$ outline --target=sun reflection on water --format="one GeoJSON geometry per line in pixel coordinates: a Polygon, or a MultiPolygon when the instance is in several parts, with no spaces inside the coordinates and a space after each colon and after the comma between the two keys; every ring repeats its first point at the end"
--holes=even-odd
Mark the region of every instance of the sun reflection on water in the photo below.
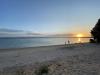
{"type": "Polygon", "coordinates": [[[82,39],[80,38],[83,37],[83,34],[78,34],[76,35],[78,39],[78,43],[81,43],[82,39]]]}
{"type": "Polygon", "coordinates": [[[81,38],[78,38],[78,42],[80,43],[81,42],[81,38]]]}

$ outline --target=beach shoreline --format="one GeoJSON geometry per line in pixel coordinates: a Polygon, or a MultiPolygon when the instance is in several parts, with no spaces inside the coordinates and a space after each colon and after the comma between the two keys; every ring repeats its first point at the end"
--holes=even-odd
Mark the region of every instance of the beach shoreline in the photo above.
{"type": "MultiPolygon", "coordinates": [[[[39,68],[42,64],[42,66],[47,64],[48,65],[53,64],[48,68],[52,68],[53,70],[58,72],[59,75],[59,73],[60,69],[58,71],[56,67],[61,68],[61,67],[60,67],[55,64],[59,64],[63,66],[62,67],[63,69],[64,65],[66,67],[66,64],[69,64],[75,66],[74,62],[75,63],[77,63],[77,62],[81,64],[80,60],[84,62],[86,63],[84,64],[89,64],[87,63],[91,60],[88,61],[87,59],[88,62],[85,62],[85,59],[89,58],[91,59],[93,58],[89,57],[91,54],[94,55],[96,54],[95,58],[98,58],[97,62],[99,59],[98,54],[95,53],[99,53],[100,46],[95,44],[83,43],[79,43],[81,44],[77,44],[63,45],[59,45],[47,46],[37,47],[25,48],[9,49],[11,50],[7,49],[7,51],[5,48],[5,51],[1,51],[0,54],[0,69],[1,73],[0,75],[9,75],[13,73],[15,73],[12,75],[18,75],[16,74],[15,74],[17,70],[19,70],[24,67],[24,70],[28,69],[26,70],[29,70],[24,72],[27,73],[30,69],[31,68],[35,71],[35,67],[39,68]],[[8,72],[8,74],[5,73],[8,72]],[[8,69],[10,68],[11,70],[8,69]],[[85,57],[86,56],[88,57],[85,57]],[[71,64],[72,63],[74,64],[71,64]]],[[[52,72],[52,75],[57,75],[57,74],[56,74],[52,72]]],[[[34,71],[33,75],[35,75],[35,73],[34,71]]],[[[96,64],[96,63],[92,63],[94,64],[96,64]]],[[[51,74],[51,69],[50,72],[51,74]]],[[[94,62],[94,60],[92,61],[94,62]]],[[[91,63],[93,62],[89,62],[91,63]]],[[[98,63],[97,65],[99,65],[98,63]]],[[[66,68],[64,69],[66,70],[66,68]]],[[[67,72],[63,72],[65,73],[67,72]]],[[[29,74],[27,74],[25,74],[27,75],[29,74]]],[[[63,74],[65,75],[67,74],[63,74]]],[[[77,73],[76,75],[78,75],[77,73]]],[[[68,65],[67,66],[68,68],[68,65]]],[[[91,70],[90,71],[91,73],[91,70]]]]}
{"type": "Polygon", "coordinates": [[[70,45],[75,45],[73,46],[83,44],[88,44],[88,42],[83,42],[85,43],[80,42],[82,43],[77,43],[65,44],[52,45],[41,46],[37,46],[29,47],[22,47],[16,48],[18,47],[14,48],[0,48],[0,51],[4,51],[17,50],[29,49],[33,48],[31,49],[36,48],[49,47],[51,47],[62,46],[66,46],[67,48],[68,45],[72,46],[70,45]]]}

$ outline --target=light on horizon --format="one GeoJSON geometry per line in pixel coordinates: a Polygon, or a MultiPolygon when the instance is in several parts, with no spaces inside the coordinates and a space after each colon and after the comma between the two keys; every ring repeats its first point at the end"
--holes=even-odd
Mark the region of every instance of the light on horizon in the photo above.
{"type": "Polygon", "coordinates": [[[80,38],[81,37],[83,37],[83,34],[77,34],[76,36],[80,38]]]}
{"type": "Polygon", "coordinates": [[[83,37],[83,34],[79,34],[75,35],[79,38],[78,39],[79,44],[81,41],[81,37],[83,37]]]}

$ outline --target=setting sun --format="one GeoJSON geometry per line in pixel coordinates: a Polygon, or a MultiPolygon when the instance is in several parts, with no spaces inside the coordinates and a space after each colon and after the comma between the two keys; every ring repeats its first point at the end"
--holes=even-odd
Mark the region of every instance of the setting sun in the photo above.
{"type": "Polygon", "coordinates": [[[83,34],[78,34],[75,36],[79,37],[83,37],[83,34]]]}

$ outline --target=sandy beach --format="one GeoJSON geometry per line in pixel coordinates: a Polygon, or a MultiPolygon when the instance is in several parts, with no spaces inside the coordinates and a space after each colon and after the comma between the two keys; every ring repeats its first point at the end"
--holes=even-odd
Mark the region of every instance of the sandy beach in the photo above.
{"type": "Polygon", "coordinates": [[[100,45],[96,44],[93,44],[85,43],[83,44],[77,44],[63,45],[48,46],[38,47],[29,48],[11,49],[0,49],[0,75],[100,75],[100,45]],[[42,71],[45,67],[48,70],[44,72],[42,72],[42,71]]]}

